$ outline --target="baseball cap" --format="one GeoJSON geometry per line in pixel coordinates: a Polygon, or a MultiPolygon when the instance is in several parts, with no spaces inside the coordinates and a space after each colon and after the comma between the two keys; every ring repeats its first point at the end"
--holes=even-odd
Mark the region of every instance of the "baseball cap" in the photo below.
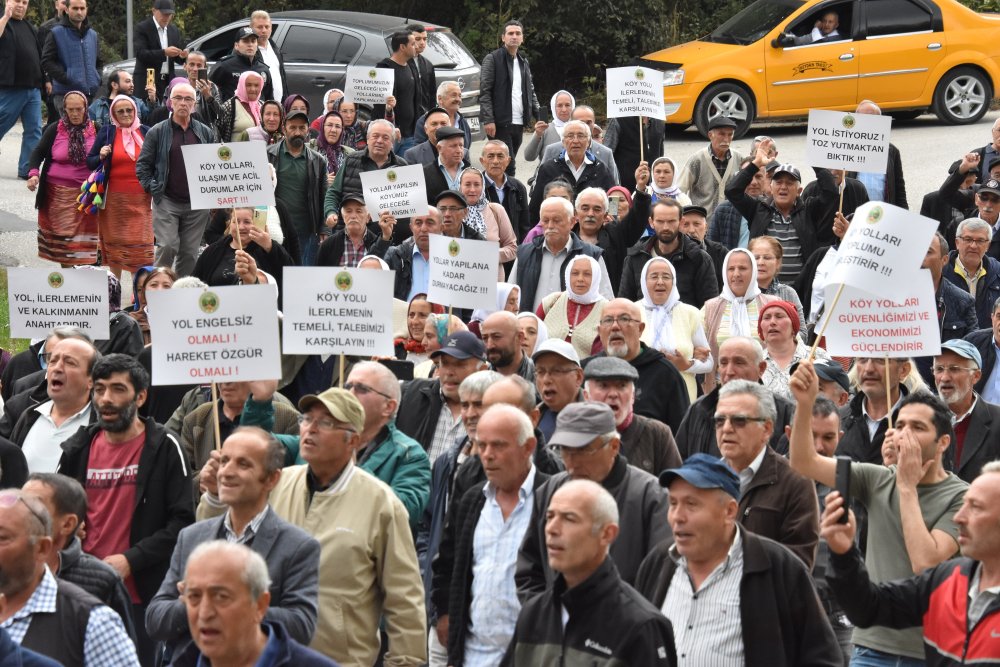
{"type": "Polygon", "coordinates": [[[322,404],[330,413],[337,420],[351,425],[355,432],[359,434],[363,431],[365,422],[365,413],[361,404],[355,396],[349,391],[337,387],[326,390],[318,395],[305,395],[298,402],[299,411],[305,412],[318,403],[322,404]]]}
{"type": "MultiPolygon", "coordinates": [[[[840,364],[834,361],[827,361],[819,359],[815,359],[813,363],[817,375],[821,380],[833,382],[837,383],[844,391],[850,393],[850,381],[848,376],[840,364]]],[[[789,375],[794,374],[798,367],[800,362],[796,361],[789,367],[789,375]]]]}
{"type": "Polygon", "coordinates": [[[537,362],[540,356],[547,353],[553,353],[579,366],[581,365],[580,358],[572,345],[564,340],[554,339],[546,339],[532,355],[532,361],[537,362]]]}
{"type": "Polygon", "coordinates": [[[781,163],[772,171],[772,178],[777,178],[779,174],[785,173],[790,175],[798,181],[801,182],[801,175],[799,170],[793,165],[789,163],[781,163]]]}
{"type": "Polygon", "coordinates": [[[980,351],[970,342],[962,339],[952,339],[941,343],[942,350],[946,349],[955,353],[964,358],[975,361],[977,368],[982,368],[982,359],[980,351]]]}
{"type": "Polygon", "coordinates": [[[607,404],[596,402],[578,402],[569,404],[558,413],[554,432],[548,442],[549,445],[576,449],[584,447],[601,435],[616,431],[616,425],[614,413],[607,404]]]}
{"type": "Polygon", "coordinates": [[[464,139],[465,134],[462,130],[452,126],[444,126],[438,128],[436,131],[436,138],[439,143],[440,141],[457,137],[461,137],[464,139]]]}
{"type": "Polygon", "coordinates": [[[740,497],[740,485],[738,476],[720,459],[704,453],[697,453],[689,457],[680,468],[669,469],[662,472],[659,477],[660,484],[667,488],[674,479],[680,478],[699,489],[721,489],[738,501],[740,497]]]}
{"type": "Polygon", "coordinates": [[[175,8],[172,0],[155,0],[152,8],[164,14],[171,14],[175,13],[175,8]]]}
{"type": "Polygon", "coordinates": [[[638,372],[632,364],[620,358],[604,356],[606,357],[596,357],[589,361],[584,370],[584,379],[613,380],[611,379],[626,380],[636,382],[639,378],[638,372]]]}
{"type": "Polygon", "coordinates": [[[441,348],[435,351],[429,356],[433,359],[440,355],[445,354],[459,360],[474,358],[482,360],[486,359],[485,345],[474,333],[467,331],[459,331],[449,335],[443,340],[441,348]]]}
{"type": "Polygon", "coordinates": [[[237,33],[236,37],[236,41],[242,41],[250,38],[257,39],[256,33],[249,27],[241,27],[237,33]]]}
{"type": "Polygon", "coordinates": [[[710,130],[720,128],[737,128],[737,123],[729,117],[720,115],[710,120],[707,129],[710,130]]]}
{"type": "Polygon", "coordinates": [[[309,121],[309,118],[305,111],[297,110],[298,111],[293,111],[286,115],[283,122],[287,122],[294,119],[300,119],[305,120],[308,125],[309,121]]]}
{"type": "Polygon", "coordinates": [[[355,192],[351,192],[341,195],[341,208],[346,202],[351,201],[359,203],[363,205],[365,204],[365,200],[363,195],[359,193],[355,192]]]}
{"type": "Polygon", "coordinates": [[[1000,196],[1000,182],[994,179],[989,179],[983,183],[977,192],[980,193],[991,193],[995,195],[1000,196]]]}

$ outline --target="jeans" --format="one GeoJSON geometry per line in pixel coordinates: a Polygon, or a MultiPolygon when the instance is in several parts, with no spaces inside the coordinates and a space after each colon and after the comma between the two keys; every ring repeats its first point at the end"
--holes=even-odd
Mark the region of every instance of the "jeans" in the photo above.
{"type": "Polygon", "coordinates": [[[192,210],[189,203],[173,200],[163,194],[158,202],[153,203],[153,228],[156,246],[155,251],[155,266],[173,267],[179,277],[191,275],[196,263],[202,239],[209,217],[209,210],[192,210]]]}
{"type": "Polygon", "coordinates": [[[925,663],[924,660],[901,656],[897,656],[861,646],[855,646],[851,661],[850,663],[851,667],[924,667],[925,663]]]}
{"type": "Polygon", "coordinates": [[[317,257],[319,244],[317,233],[309,233],[307,234],[297,234],[300,251],[300,262],[301,266],[315,266],[317,257]]]}
{"type": "Polygon", "coordinates": [[[0,138],[1,140],[20,118],[23,130],[20,155],[18,160],[17,171],[18,177],[26,180],[29,169],[29,158],[42,135],[41,100],[40,90],[35,88],[1,88],[0,93],[0,138]]]}

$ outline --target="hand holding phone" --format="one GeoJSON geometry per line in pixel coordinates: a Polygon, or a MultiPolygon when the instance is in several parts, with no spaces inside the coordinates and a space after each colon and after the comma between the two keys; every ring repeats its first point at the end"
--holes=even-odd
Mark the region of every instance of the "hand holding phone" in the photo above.
{"type": "Polygon", "coordinates": [[[844,501],[844,511],[838,520],[839,523],[848,523],[848,514],[851,503],[851,458],[844,456],[836,456],[836,466],[835,489],[840,494],[844,501]]]}

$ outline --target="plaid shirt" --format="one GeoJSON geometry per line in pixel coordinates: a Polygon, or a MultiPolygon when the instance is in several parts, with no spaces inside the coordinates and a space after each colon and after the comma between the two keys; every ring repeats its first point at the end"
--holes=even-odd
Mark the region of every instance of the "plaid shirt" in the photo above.
{"type": "MultiPolygon", "coordinates": [[[[99,605],[91,610],[86,630],[83,650],[85,667],[138,667],[139,664],[133,643],[128,636],[120,618],[112,609],[104,605],[99,605]]],[[[5,629],[14,641],[20,644],[27,632],[33,615],[37,613],[55,613],[57,598],[57,581],[47,567],[41,581],[25,605],[10,618],[0,624],[0,628],[5,629]]]]}
{"type": "Polygon", "coordinates": [[[344,239],[344,249],[341,260],[341,266],[350,267],[357,267],[363,257],[368,253],[363,241],[356,247],[350,237],[345,232],[344,239]]]}
{"type": "Polygon", "coordinates": [[[706,239],[718,242],[730,249],[737,247],[740,239],[741,226],[743,218],[732,202],[724,201],[715,209],[706,239]]]}

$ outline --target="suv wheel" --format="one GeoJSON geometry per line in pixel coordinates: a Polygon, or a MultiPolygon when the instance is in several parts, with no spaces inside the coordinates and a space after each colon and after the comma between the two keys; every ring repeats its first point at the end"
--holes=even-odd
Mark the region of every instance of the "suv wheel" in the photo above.
{"type": "Polygon", "coordinates": [[[708,125],[711,120],[719,116],[727,116],[737,123],[734,134],[734,138],[739,138],[746,133],[755,117],[755,105],[749,92],[740,85],[732,83],[718,83],[709,87],[700,97],[695,107],[694,118],[695,125],[701,134],[707,136],[708,125]]]}
{"type": "Polygon", "coordinates": [[[948,72],[939,82],[934,95],[933,112],[946,124],[969,124],[978,121],[989,109],[993,93],[989,79],[981,72],[970,67],[959,67],[948,72]]]}

